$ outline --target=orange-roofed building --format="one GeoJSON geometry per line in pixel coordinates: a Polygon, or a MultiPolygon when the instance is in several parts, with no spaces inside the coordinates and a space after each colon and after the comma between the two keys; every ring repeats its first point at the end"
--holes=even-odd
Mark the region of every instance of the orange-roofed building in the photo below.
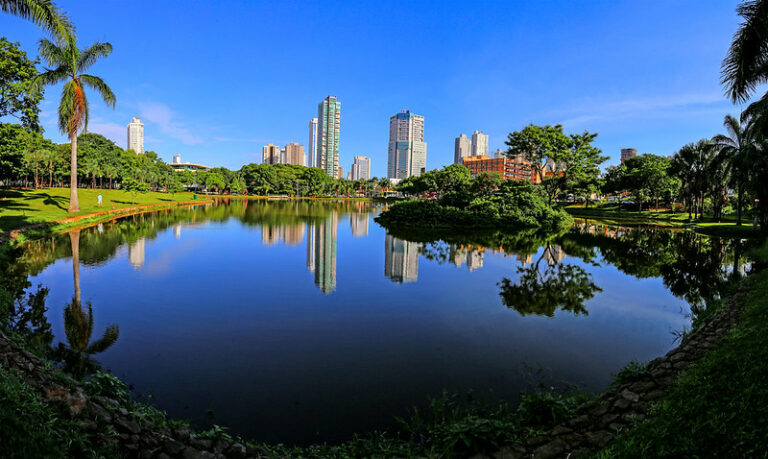
{"type": "Polygon", "coordinates": [[[484,156],[470,156],[462,158],[461,163],[470,170],[473,177],[486,173],[498,173],[501,177],[505,179],[524,180],[533,183],[538,183],[538,176],[534,171],[531,163],[520,156],[512,158],[502,157],[491,158],[483,155],[484,156]]]}

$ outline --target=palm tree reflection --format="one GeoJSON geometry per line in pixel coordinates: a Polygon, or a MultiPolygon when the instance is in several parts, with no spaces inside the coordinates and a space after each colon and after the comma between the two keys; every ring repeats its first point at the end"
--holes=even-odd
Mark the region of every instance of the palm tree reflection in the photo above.
{"type": "Polygon", "coordinates": [[[79,248],[80,230],[70,232],[73,262],[74,294],[72,301],[64,308],[64,325],[68,348],[61,342],[58,348],[59,357],[64,361],[66,369],[76,377],[81,378],[99,368],[98,364],[90,357],[94,354],[104,352],[116,342],[119,336],[119,327],[113,324],[108,326],[102,337],[91,343],[91,338],[93,333],[94,321],[92,304],[88,301],[84,309],[81,300],[79,261],[79,248]]]}

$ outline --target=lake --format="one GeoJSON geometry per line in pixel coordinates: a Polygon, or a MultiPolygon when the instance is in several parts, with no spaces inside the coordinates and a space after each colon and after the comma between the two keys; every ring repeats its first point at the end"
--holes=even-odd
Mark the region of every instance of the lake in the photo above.
{"type": "Polygon", "coordinates": [[[357,201],[224,200],[213,204],[136,215],[25,244],[21,262],[33,283],[50,287],[48,316],[57,342],[66,342],[63,311],[74,295],[93,308],[95,340],[112,324],[119,326],[119,340],[105,351],[94,356],[102,366],[130,384],[138,397],[149,397],[156,406],[203,429],[215,424],[229,427],[231,432],[262,441],[293,443],[345,440],[354,433],[385,429],[414,406],[424,405],[429,396],[471,390],[478,399],[516,401],[522,393],[544,385],[562,388],[573,385],[596,391],[607,388],[616,372],[631,361],[647,362],[676,346],[676,336],[734,274],[744,270],[738,243],[655,228],[621,228],[580,221],[564,234],[543,236],[529,233],[438,234],[414,230],[389,232],[372,220],[383,205],[357,201]]]}

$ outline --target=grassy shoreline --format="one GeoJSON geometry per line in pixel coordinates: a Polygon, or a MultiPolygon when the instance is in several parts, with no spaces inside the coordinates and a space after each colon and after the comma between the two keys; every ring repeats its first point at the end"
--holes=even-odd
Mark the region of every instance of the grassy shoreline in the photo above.
{"type": "Polygon", "coordinates": [[[740,318],[724,339],[698,363],[682,374],[666,398],[654,409],[646,420],[620,436],[603,451],[597,457],[763,457],[768,449],[768,437],[765,433],[768,408],[768,343],[764,338],[768,332],[768,259],[768,241],[752,253],[755,263],[763,269],[753,273],[743,280],[741,286],[747,293],[740,318]]]}
{"type": "Polygon", "coordinates": [[[689,219],[686,212],[675,212],[667,210],[649,211],[633,211],[621,209],[615,205],[610,205],[587,207],[576,205],[564,206],[565,211],[575,218],[597,221],[603,223],[624,226],[654,226],[664,228],[677,228],[689,230],[709,236],[747,238],[760,237],[760,233],[745,217],[741,226],[737,225],[735,216],[727,215],[719,223],[707,217],[697,220],[689,219]]]}

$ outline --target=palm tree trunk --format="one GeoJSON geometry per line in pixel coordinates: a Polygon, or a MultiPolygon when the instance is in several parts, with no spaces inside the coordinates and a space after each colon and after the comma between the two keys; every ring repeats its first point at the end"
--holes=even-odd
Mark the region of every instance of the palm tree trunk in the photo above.
{"type": "Polygon", "coordinates": [[[742,202],[743,186],[740,184],[737,188],[737,226],[741,226],[742,224],[742,202]]]}
{"type": "Polygon", "coordinates": [[[77,138],[76,134],[70,135],[71,141],[71,164],[70,187],[70,200],[68,212],[72,213],[80,211],[77,191],[77,138]]]}
{"type": "Polygon", "coordinates": [[[79,266],[79,248],[80,230],[76,230],[69,233],[71,243],[73,262],[74,295],[75,301],[78,306],[81,304],[80,275],[79,266]]]}

